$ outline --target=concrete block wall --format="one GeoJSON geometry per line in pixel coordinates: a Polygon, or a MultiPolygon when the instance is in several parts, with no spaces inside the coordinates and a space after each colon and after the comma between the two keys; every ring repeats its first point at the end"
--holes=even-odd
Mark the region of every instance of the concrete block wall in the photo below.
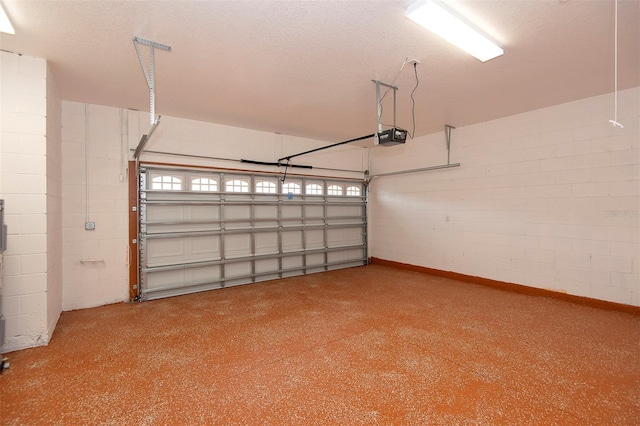
{"type": "Polygon", "coordinates": [[[63,309],[68,310],[92,307],[128,300],[128,192],[125,167],[126,159],[122,129],[122,109],[62,101],[62,171],[63,295],[63,309]],[[85,230],[85,222],[95,222],[95,230],[85,230]]]}
{"type": "MultiPolygon", "coordinates": [[[[6,200],[5,217],[8,227],[8,249],[4,255],[4,267],[2,271],[3,312],[6,317],[6,341],[2,351],[8,351],[47,343],[57,318],[57,313],[48,316],[48,284],[55,285],[55,277],[48,278],[48,256],[49,242],[47,236],[48,219],[47,208],[56,204],[48,202],[48,191],[53,189],[47,183],[47,175],[56,175],[53,170],[48,171],[47,122],[47,65],[45,60],[1,51],[0,56],[1,83],[0,88],[1,107],[0,152],[1,173],[0,180],[0,197],[6,200]]],[[[52,75],[49,82],[53,84],[52,75]]]]}
{"type": "MultiPolygon", "coordinates": [[[[461,162],[460,168],[374,179],[370,188],[370,255],[379,258],[621,303],[640,306],[640,87],[619,92],[618,120],[626,127],[615,128],[607,121],[613,118],[613,94],[594,97],[452,130],[451,163],[461,162]]],[[[444,132],[416,139],[403,146],[369,150],[372,174],[443,164],[447,161],[444,132]]]]}
{"type": "Polygon", "coordinates": [[[61,129],[61,100],[56,82],[51,70],[47,66],[47,121],[46,125],[47,133],[46,163],[47,207],[46,227],[47,231],[47,335],[50,340],[62,310],[63,287],[62,264],[62,162],[61,129]]]}
{"type": "MultiPolygon", "coordinates": [[[[341,141],[323,141],[278,134],[166,116],[162,116],[160,124],[145,148],[146,152],[141,160],[174,163],[183,163],[187,161],[193,164],[220,167],[284,173],[284,169],[271,166],[260,166],[219,159],[245,159],[266,162],[276,162],[279,158],[324,146],[341,141]],[[175,153],[217,158],[219,160],[191,158],[153,154],[153,151],[175,153]]],[[[288,173],[298,173],[323,176],[361,178],[368,165],[368,151],[356,145],[345,145],[295,158],[291,163],[301,165],[311,165],[315,169],[289,169],[288,173]],[[343,170],[354,170],[350,173],[343,170]]],[[[135,150],[143,134],[148,134],[150,127],[149,112],[129,111],[128,130],[130,148],[135,150]]]]}

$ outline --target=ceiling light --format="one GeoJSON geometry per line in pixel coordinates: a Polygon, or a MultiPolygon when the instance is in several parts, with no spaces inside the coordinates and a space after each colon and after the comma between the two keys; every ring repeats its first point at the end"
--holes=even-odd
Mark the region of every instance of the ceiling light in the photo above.
{"type": "Polygon", "coordinates": [[[406,13],[407,17],[454,45],[475,57],[483,62],[487,61],[503,54],[504,50],[468,24],[440,5],[430,0],[418,0],[409,6],[406,13]]]}
{"type": "Polygon", "coordinates": [[[1,4],[0,5],[0,32],[2,32],[10,34],[15,34],[15,31],[10,21],[1,4]]]}

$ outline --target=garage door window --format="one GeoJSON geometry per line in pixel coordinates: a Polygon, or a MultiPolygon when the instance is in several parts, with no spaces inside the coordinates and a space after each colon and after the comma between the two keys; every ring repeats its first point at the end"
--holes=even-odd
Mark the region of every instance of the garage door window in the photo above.
{"type": "Polygon", "coordinates": [[[228,192],[249,192],[249,184],[247,181],[238,179],[233,179],[231,180],[227,180],[225,184],[225,191],[228,192]]]}
{"type": "Polygon", "coordinates": [[[329,185],[327,189],[327,195],[335,196],[339,196],[343,195],[343,190],[342,186],[338,185],[329,185]]]}
{"type": "Polygon", "coordinates": [[[256,184],[256,193],[276,193],[277,191],[275,182],[269,181],[258,181],[256,184]]]}
{"type": "Polygon", "coordinates": [[[152,178],[152,185],[151,189],[156,190],[174,190],[178,191],[182,189],[182,180],[176,176],[166,175],[156,176],[152,178]]]}
{"type": "Polygon", "coordinates": [[[290,183],[286,183],[282,185],[282,192],[285,193],[301,194],[301,185],[297,183],[291,182],[290,183]]]}
{"type": "Polygon", "coordinates": [[[207,178],[195,178],[197,179],[192,179],[191,184],[191,191],[197,191],[214,192],[218,190],[218,184],[216,180],[207,178]]]}
{"type": "Polygon", "coordinates": [[[349,196],[360,196],[361,194],[361,189],[357,186],[349,186],[346,191],[346,195],[349,196]]]}
{"type": "Polygon", "coordinates": [[[317,184],[307,184],[305,190],[306,194],[311,195],[322,195],[323,193],[323,189],[321,185],[317,184]]]}

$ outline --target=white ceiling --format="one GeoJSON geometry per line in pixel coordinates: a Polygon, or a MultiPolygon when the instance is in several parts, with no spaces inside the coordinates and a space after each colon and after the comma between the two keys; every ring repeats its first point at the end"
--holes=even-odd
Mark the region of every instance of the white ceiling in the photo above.
{"type": "MultiPolygon", "coordinates": [[[[375,78],[391,84],[406,57],[419,60],[415,111],[417,136],[440,131],[444,125],[462,126],[614,91],[614,1],[604,0],[447,1],[448,6],[472,22],[504,47],[505,55],[482,64],[404,17],[411,0],[360,1],[58,1],[4,0],[0,1],[15,26],[16,35],[0,35],[1,49],[48,59],[63,99],[149,111],[148,89],[131,39],[136,36],[172,46],[172,52],[156,51],[156,112],[161,114],[337,142],[376,131],[375,78]]],[[[619,0],[619,89],[640,86],[640,1],[619,0]]],[[[398,77],[398,125],[412,130],[410,93],[415,85],[412,65],[407,65],[398,77]]],[[[384,101],[383,123],[393,122],[391,96],[384,101]]]]}

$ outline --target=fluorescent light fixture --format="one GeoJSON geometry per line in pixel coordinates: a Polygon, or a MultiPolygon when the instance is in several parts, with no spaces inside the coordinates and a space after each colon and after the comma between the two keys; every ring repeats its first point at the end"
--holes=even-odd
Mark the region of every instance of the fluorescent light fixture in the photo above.
{"type": "Polygon", "coordinates": [[[15,34],[15,31],[12,25],[1,4],[0,5],[0,32],[2,32],[10,34],[15,34]]]}
{"type": "Polygon", "coordinates": [[[446,9],[433,1],[429,0],[418,0],[409,6],[405,15],[415,22],[431,31],[437,35],[483,62],[487,61],[503,54],[504,50],[475,29],[446,9]]]}

